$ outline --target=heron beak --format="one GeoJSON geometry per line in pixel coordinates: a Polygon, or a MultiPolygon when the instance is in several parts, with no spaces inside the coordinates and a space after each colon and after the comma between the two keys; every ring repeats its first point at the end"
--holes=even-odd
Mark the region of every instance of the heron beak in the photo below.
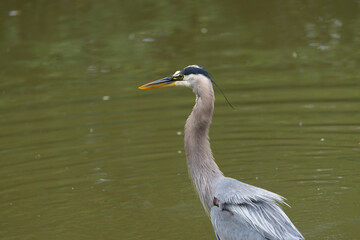
{"type": "Polygon", "coordinates": [[[151,82],[143,85],[137,88],[142,89],[150,89],[164,87],[170,86],[174,86],[176,81],[177,81],[173,76],[169,76],[162,79],[151,82]]]}

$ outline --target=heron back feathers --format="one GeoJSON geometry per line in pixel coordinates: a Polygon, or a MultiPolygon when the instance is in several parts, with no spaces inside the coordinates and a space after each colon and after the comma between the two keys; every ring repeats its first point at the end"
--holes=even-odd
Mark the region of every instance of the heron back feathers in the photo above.
{"type": "MultiPolygon", "coordinates": [[[[286,204],[283,197],[279,195],[257,187],[243,183],[231,178],[221,177],[216,182],[214,190],[214,196],[218,201],[218,207],[214,206],[211,210],[211,219],[215,228],[217,228],[217,234],[221,237],[228,228],[223,226],[220,229],[221,221],[227,221],[239,227],[232,229],[232,233],[226,233],[236,235],[243,234],[245,227],[247,234],[253,234],[252,239],[287,240],[304,239],[300,232],[296,228],[291,221],[279,206],[278,204],[286,204]],[[260,236],[263,238],[258,238],[260,236]]],[[[224,238],[227,239],[237,239],[235,238],[224,238]]]]}

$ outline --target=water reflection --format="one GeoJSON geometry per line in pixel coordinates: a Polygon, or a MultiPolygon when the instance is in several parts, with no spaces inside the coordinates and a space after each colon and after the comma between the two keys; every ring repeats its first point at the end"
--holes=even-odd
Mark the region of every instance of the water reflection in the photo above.
{"type": "Polygon", "coordinates": [[[343,25],[340,19],[333,19],[325,20],[322,18],[320,16],[318,22],[321,22],[321,24],[308,23],[305,27],[306,29],[306,36],[309,40],[309,46],[315,47],[318,49],[323,51],[328,50],[332,47],[336,47],[340,42],[342,29],[341,28],[343,25]]]}

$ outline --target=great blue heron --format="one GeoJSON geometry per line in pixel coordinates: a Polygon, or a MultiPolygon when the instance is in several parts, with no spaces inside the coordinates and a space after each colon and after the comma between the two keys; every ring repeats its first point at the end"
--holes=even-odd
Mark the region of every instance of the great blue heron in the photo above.
{"type": "Polygon", "coordinates": [[[224,176],[215,162],[212,153],[208,137],[208,131],[211,123],[215,98],[212,84],[215,83],[205,69],[197,65],[190,65],[168,77],[142,85],[139,89],[148,89],[169,86],[183,86],[190,87],[196,95],[196,102],[191,113],[186,122],[185,127],[185,138],[184,140],[189,173],[194,183],[199,195],[201,201],[206,211],[210,216],[213,227],[218,240],[298,240],[305,239],[278,205],[278,203],[285,204],[283,197],[277,194],[239,181],[235,179],[224,176]]]}

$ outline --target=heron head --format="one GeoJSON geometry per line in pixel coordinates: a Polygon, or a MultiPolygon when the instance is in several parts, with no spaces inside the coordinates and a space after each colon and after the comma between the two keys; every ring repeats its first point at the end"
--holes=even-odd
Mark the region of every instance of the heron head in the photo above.
{"type": "Polygon", "coordinates": [[[190,65],[182,69],[177,71],[172,75],[143,85],[138,88],[141,89],[148,89],[164,87],[169,86],[183,86],[192,88],[194,93],[198,95],[202,87],[204,87],[212,92],[213,91],[212,84],[214,84],[220,91],[226,100],[230,107],[234,109],[234,108],[225,95],[221,89],[211,77],[209,73],[202,67],[198,65],[190,65]]]}
{"type": "Polygon", "coordinates": [[[139,87],[139,89],[148,89],[164,87],[171,86],[179,86],[194,87],[199,79],[205,77],[211,81],[212,81],[210,76],[208,72],[203,68],[201,66],[195,65],[190,65],[181,70],[176,71],[173,75],[148,83],[139,87]]]}

